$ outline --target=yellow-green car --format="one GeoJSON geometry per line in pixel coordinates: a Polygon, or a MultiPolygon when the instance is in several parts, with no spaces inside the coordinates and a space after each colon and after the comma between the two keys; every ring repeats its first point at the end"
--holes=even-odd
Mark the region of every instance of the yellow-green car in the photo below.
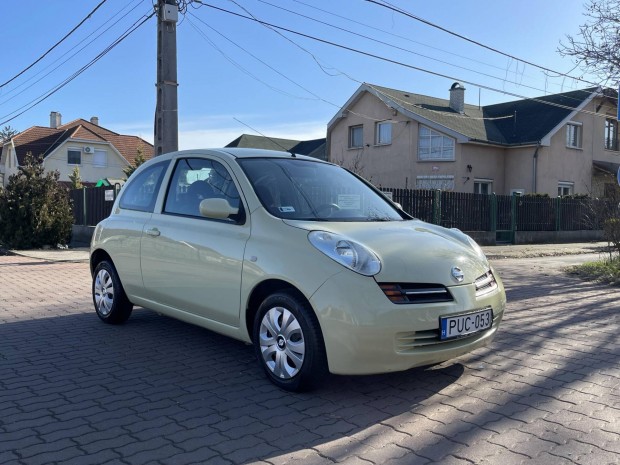
{"type": "Polygon", "coordinates": [[[183,150],[154,158],[137,169],[120,192],[110,216],[96,226],[91,245],[92,294],[97,315],[107,323],[125,323],[135,304],[253,344],[259,361],[269,379],[284,390],[301,390],[316,387],[327,374],[368,374],[398,371],[448,360],[487,344],[493,339],[503,315],[506,299],[502,284],[477,244],[468,236],[455,229],[446,229],[411,218],[370,184],[337,165],[287,153],[249,149],[183,150]]]}

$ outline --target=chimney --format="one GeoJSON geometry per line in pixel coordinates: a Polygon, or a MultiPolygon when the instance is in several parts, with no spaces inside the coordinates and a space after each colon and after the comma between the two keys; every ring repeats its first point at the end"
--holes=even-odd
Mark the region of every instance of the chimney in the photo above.
{"type": "Polygon", "coordinates": [[[94,116],[90,118],[90,122],[94,125],[99,126],[99,118],[96,116],[94,116]]]}
{"type": "Polygon", "coordinates": [[[464,99],[465,89],[460,83],[456,82],[451,85],[450,91],[450,102],[449,104],[450,108],[459,113],[462,114],[464,113],[464,99]]]}
{"type": "Polygon", "coordinates": [[[50,128],[54,128],[55,129],[62,125],[62,121],[61,120],[62,116],[59,112],[53,111],[50,114],[50,128]]]}

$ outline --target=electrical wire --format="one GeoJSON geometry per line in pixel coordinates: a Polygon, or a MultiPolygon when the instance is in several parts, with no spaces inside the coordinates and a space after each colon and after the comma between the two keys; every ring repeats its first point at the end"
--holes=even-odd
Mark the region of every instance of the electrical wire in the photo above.
{"type": "MultiPolygon", "coordinates": [[[[204,40],[208,43],[229,62],[239,70],[253,79],[274,91],[293,98],[308,100],[314,100],[294,95],[269,84],[255,75],[240,64],[231,58],[208,37],[186,16],[186,18],[189,23],[204,40]]],[[[203,22],[203,24],[219,34],[219,32],[215,30],[210,26],[203,22]]],[[[195,17],[195,16],[189,12],[187,13],[195,17]]],[[[235,46],[235,43],[231,41],[235,46]]]]}
{"type": "MultiPolygon", "coordinates": [[[[274,72],[285,79],[314,97],[316,97],[312,100],[319,100],[334,106],[339,107],[339,106],[331,102],[325,100],[315,93],[290,78],[286,75],[252,53],[228,37],[208,24],[200,18],[190,12],[189,14],[197,20],[230,43],[232,44],[274,72]]],[[[302,96],[298,98],[304,99],[302,96]]]]}
{"type": "Polygon", "coordinates": [[[20,116],[44,101],[64,87],[88,69],[134,32],[157,13],[153,12],[140,21],[140,20],[137,21],[107,47],[88,63],[81,68],[52,89],[44,95],[32,100],[28,103],[13,112],[3,116],[0,118],[9,118],[1,122],[0,121],[0,126],[5,124],[20,116]]]}
{"type": "MultiPolygon", "coordinates": [[[[316,97],[316,99],[328,104],[336,108],[341,108],[341,106],[325,99],[296,82],[253,54],[212,27],[200,18],[190,12],[187,13],[219,35],[270,69],[305,91],[316,97]]],[[[361,81],[353,80],[359,84],[364,84],[393,101],[399,101],[409,106],[430,112],[444,115],[449,117],[462,118],[466,118],[469,120],[497,120],[509,118],[513,118],[513,115],[502,116],[498,117],[474,117],[467,115],[461,115],[457,113],[452,113],[439,111],[426,108],[420,105],[409,102],[405,102],[383,93],[378,89],[367,83],[361,81]]],[[[362,114],[351,110],[346,110],[350,113],[365,119],[377,122],[384,121],[386,119],[381,119],[362,114]]],[[[250,74],[253,77],[259,82],[269,87],[282,93],[279,89],[275,89],[270,85],[250,74]]],[[[386,107],[391,108],[388,104],[383,102],[386,107]]],[[[230,58],[226,57],[228,61],[232,62],[230,58]]]]}
{"type": "MultiPolygon", "coordinates": [[[[463,56],[453,52],[418,41],[412,39],[408,37],[393,33],[366,23],[358,21],[353,19],[313,5],[300,0],[291,0],[297,3],[316,10],[331,16],[374,30],[386,35],[410,42],[411,43],[419,45],[462,59],[464,58],[463,56]]],[[[480,64],[503,71],[505,71],[505,68],[478,60],[467,56],[467,60],[480,64]]],[[[257,0],[257,1],[279,8],[279,7],[264,0],[257,0]]]]}
{"type": "Polygon", "coordinates": [[[364,0],[367,2],[372,3],[400,14],[420,22],[478,46],[512,59],[529,65],[542,70],[594,86],[599,86],[600,84],[589,81],[579,77],[573,76],[563,73],[515,56],[462,35],[411,13],[390,3],[386,0],[364,0]]]}
{"type": "Polygon", "coordinates": [[[65,40],[70,36],[90,18],[107,0],[103,0],[84,18],[71,30],[61,39],[58,41],[35,61],[8,80],[0,85],[0,88],[2,88],[22,75],[42,60],[46,56],[65,40]]]}
{"type": "Polygon", "coordinates": [[[439,77],[468,84],[479,87],[483,89],[515,97],[524,100],[528,100],[543,104],[573,111],[577,111],[586,114],[590,114],[599,117],[605,117],[607,116],[593,112],[553,102],[545,101],[540,98],[524,96],[516,93],[494,88],[490,86],[481,84],[423,68],[378,55],[334,42],[314,36],[260,20],[253,17],[247,16],[209,4],[201,2],[204,6],[248,20],[256,22],[268,27],[273,28],[329,45],[358,54],[392,64],[439,77]]]}
{"type": "MultiPolygon", "coordinates": [[[[473,69],[462,66],[419,53],[406,48],[402,47],[362,34],[341,27],[303,14],[271,3],[264,0],[258,0],[260,2],[289,13],[327,26],[352,35],[363,38],[382,45],[392,48],[436,62],[481,75],[487,77],[504,82],[509,79],[506,77],[501,77],[486,73],[473,69]]],[[[515,85],[537,91],[543,93],[548,93],[545,89],[541,89],[527,84],[514,82],[515,85]]],[[[568,97],[578,102],[579,99],[568,97]]]]}
{"type": "MultiPolygon", "coordinates": [[[[21,91],[16,93],[19,88],[23,87],[49,68],[55,64],[53,62],[20,84],[12,88],[3,94],[3,97],[7,97],[12,94],[15,93],[15,95],[0,102],[0,107],[4,105],[28,90],[65,64],[115,26],[118,23],[114,23],[97,35],[91,38],[91,40],[85,43],[78,50],[30,85],[21,91]]],[[[95,30],[93,33],[103,28],[107,24],[111,22],[119,15],[123,14],[123,11],[131,6],[130,3],[111,17],[95,30]]],[[[126,16],[135,10],[144,0],[136,0],[136,4],[124,15],[126,16]]],[[[65,55],[78,47],[78,44],[67,51],[65,55]]]]}

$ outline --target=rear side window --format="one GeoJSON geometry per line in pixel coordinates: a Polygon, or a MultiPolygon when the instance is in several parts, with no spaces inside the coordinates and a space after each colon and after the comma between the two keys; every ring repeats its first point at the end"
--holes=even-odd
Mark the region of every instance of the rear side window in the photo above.
{"type": "Polygon", "coordinates": [[[149,212],[153,212],[156,199],[165,171],[169,162],[163,162],[152,165],[134,176],[128,184],[124,187],[119,204],[121,208],[125,209],[149,212]]]}

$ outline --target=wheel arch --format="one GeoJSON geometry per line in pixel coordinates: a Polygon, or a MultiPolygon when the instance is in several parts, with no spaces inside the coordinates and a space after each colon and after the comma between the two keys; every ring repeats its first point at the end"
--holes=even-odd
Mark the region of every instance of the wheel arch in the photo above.
{"type": "Polygon", "coordinates": [[[92,276],[98,264],[105,260],[109,261],[114,267],[114,264],[109,254],[105,250],[101,249],[97,249],[91,253],[90,260],[90,271],[92,276]]]}
{"type": "Polygon", "coordinates": [[[318,321],[318,318],[308,298],[297,288],[288,282],[277,279],[270,279],[260,283],[252,290],[246,306],[245,319],[246,329],[250,338],[253,339],[253,331],[254,319],[260,305],[268,296],[276,292],[285,291],[289,292],[306,302],[318,321]]]}

